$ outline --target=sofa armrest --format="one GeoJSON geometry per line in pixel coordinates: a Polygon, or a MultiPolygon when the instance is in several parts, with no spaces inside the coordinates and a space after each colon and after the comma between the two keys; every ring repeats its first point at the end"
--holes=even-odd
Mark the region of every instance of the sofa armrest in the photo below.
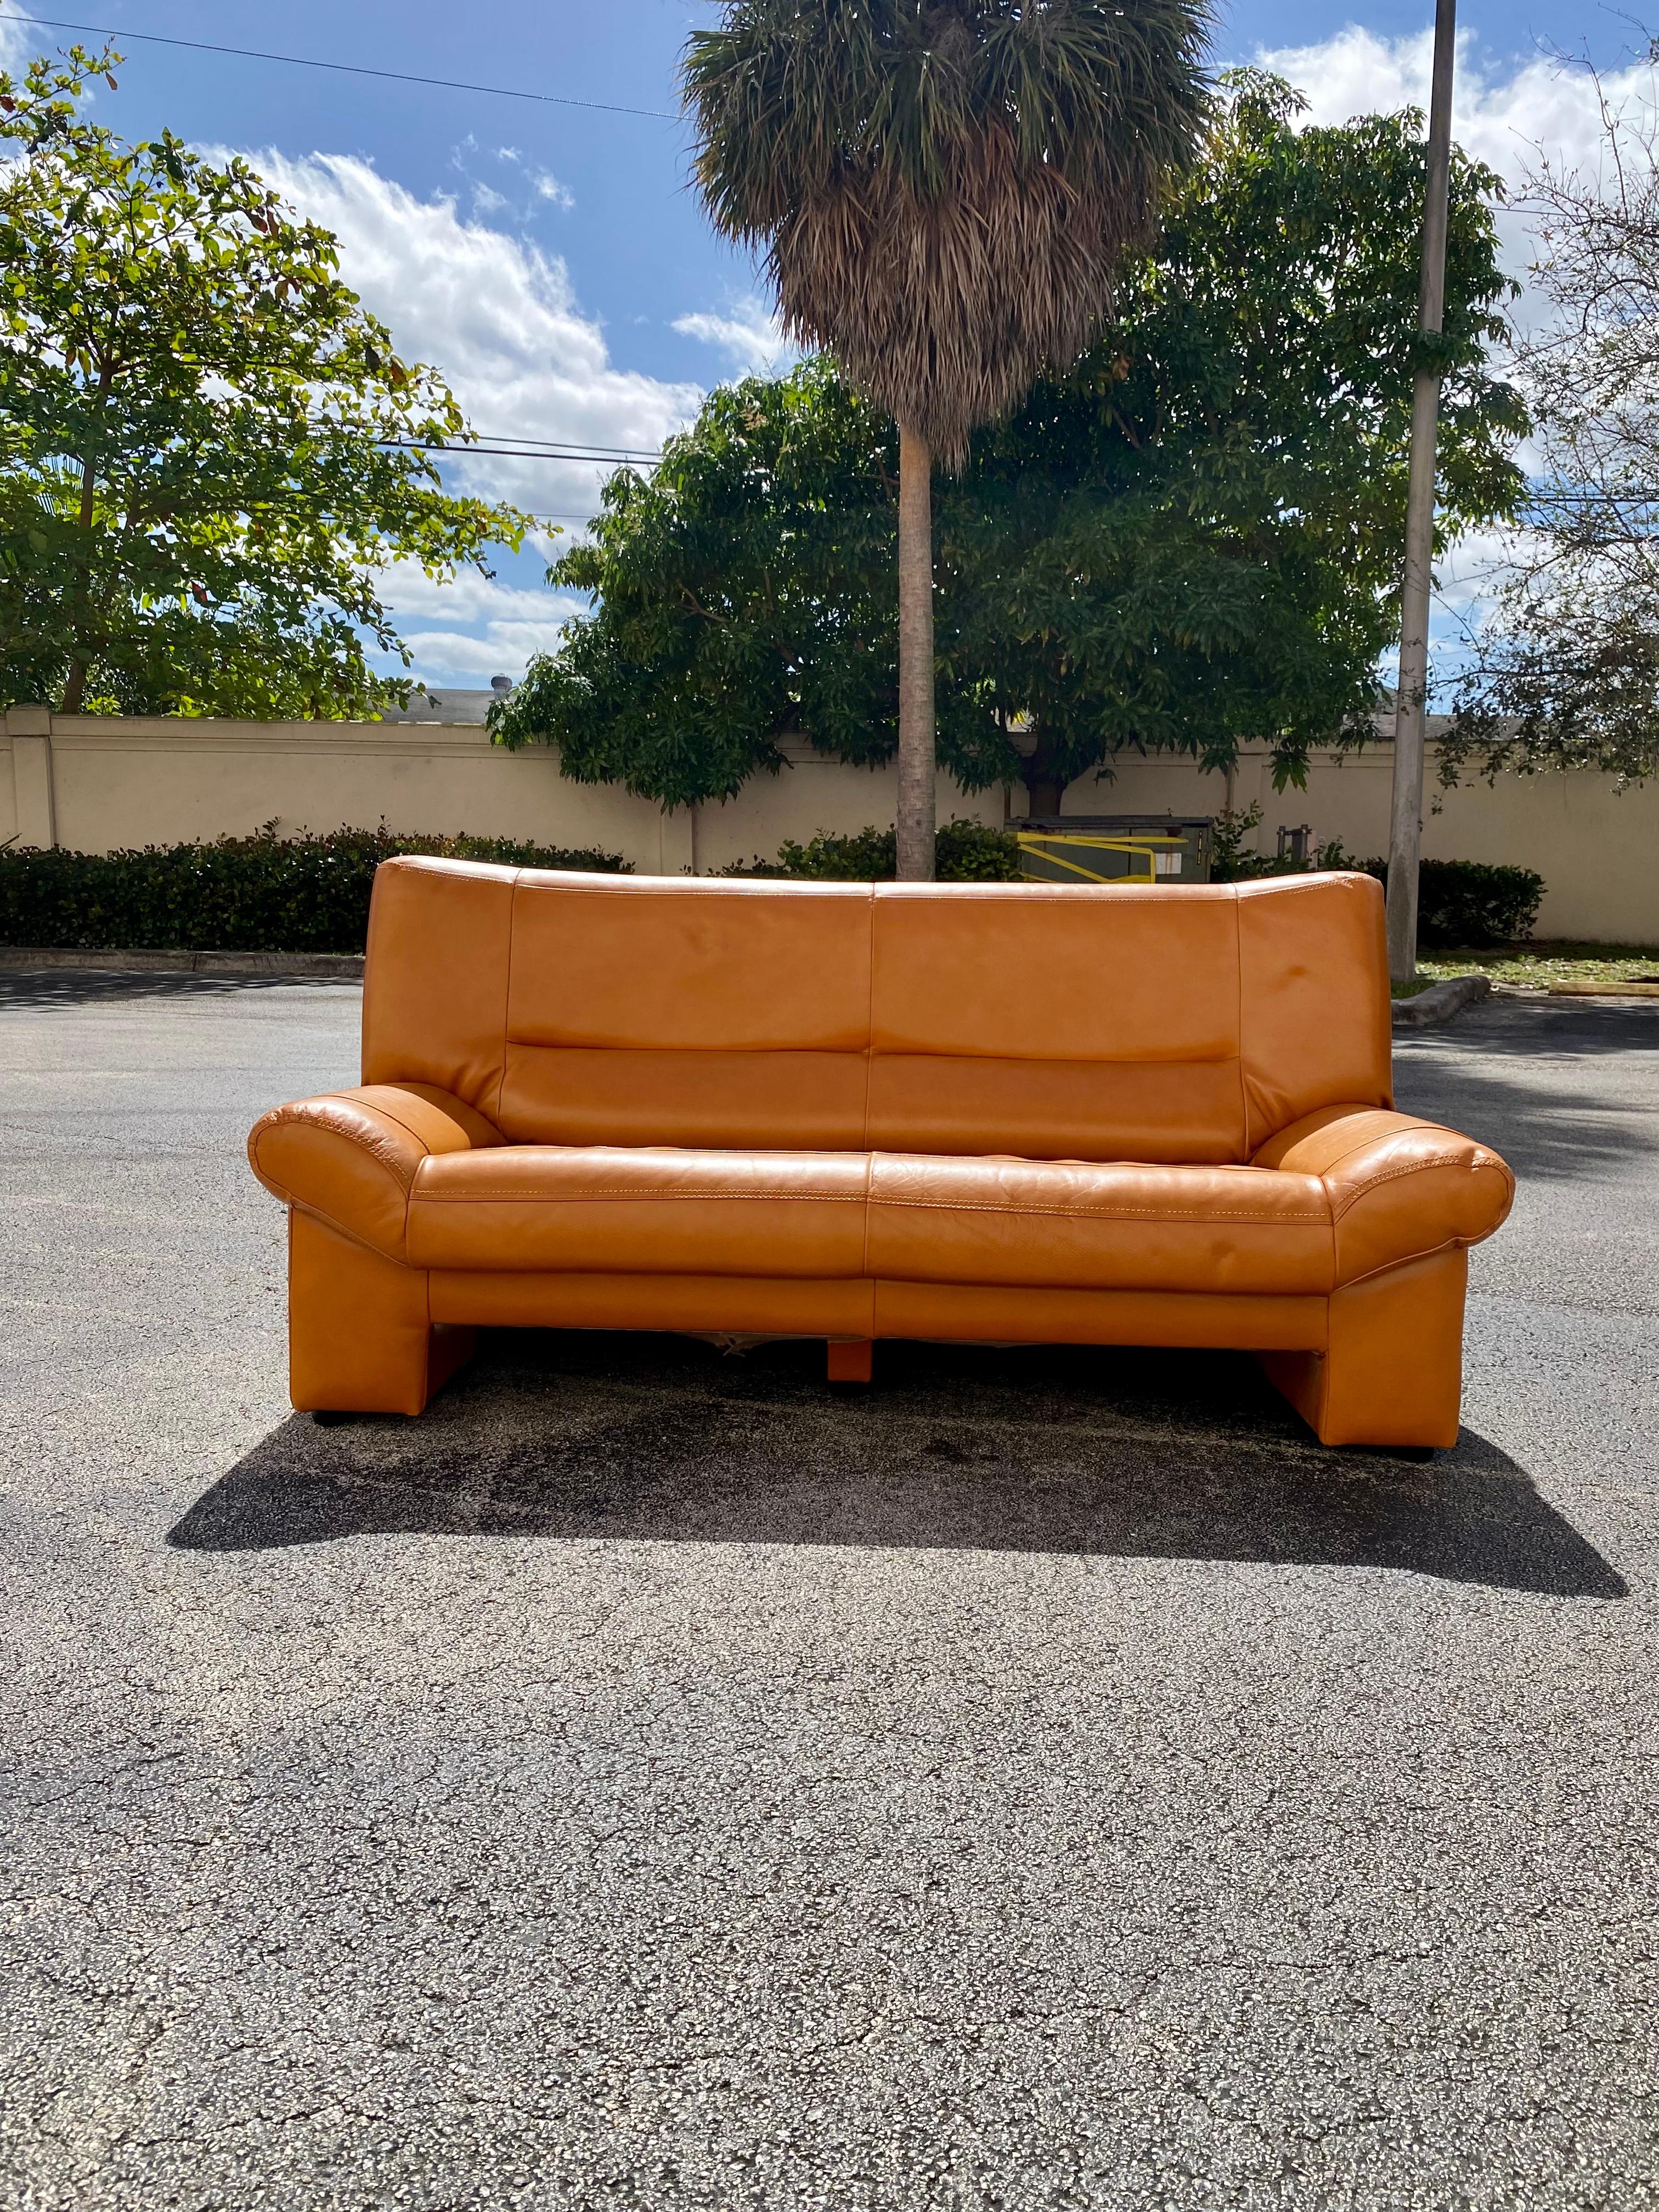
{"type": "Polygon", "coordinates": [[[1422,1119],[1383,1109],[1352,1106],[1322,1109],[1277,1133],[1254,1157],[1255,1166],[1317,1176],[1325,1187],[1331,1210],[1335,1244],[1334,1279],[1339,1287],[1399,1262],[1453,1245],[1471,1245],[1492,1235],[1508,1215],[1515,1192],[1515,1176],[1499,1156],[1466,1136],[1422,1119]]]}
{"type": "Polygon", "coordinates": [[[435,1155],[503,1144],[499,1130],[475,1109],[435,1086],[375,1085],[330,1093],[283,1105],[264,1115],[247,1140],[249,1161],[258,1179],[282,1201],[320,1217],[347,1235],[396,1261],[405,1261],[408,1197],[420,1163],[435,1155]]]}

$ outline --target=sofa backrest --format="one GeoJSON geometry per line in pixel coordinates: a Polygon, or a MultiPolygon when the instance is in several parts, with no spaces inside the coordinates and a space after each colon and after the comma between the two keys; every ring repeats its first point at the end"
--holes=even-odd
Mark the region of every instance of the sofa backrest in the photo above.
{"type": "Polygon", "coordinates": [[[1278,1130],[1323,1105],[1391,1103],[1389,997],[1379,886],[1360,875],[1306,876],[1231,886],[1100,889],[1015,885],[830,884],[580,875],[403,858],[383,865],[376,879],[365,982],[363,1080],[423,1082],[451,1091],[495,1121],[510,1141],[913,1151],[1173,1162],[1242,1162],[1278,1130]]]}

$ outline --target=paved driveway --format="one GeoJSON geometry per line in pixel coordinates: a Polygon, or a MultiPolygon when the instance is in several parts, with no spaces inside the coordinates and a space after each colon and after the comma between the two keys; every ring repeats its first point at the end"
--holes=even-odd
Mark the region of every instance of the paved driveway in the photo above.
{"type": "Polygon", "coordinates": [[[1503,1004],[1401,1048],[1402,1097],[1499,1143],[1522,1176],[1512,1224],[1476,1257],[1464,1441],[1430,1467],[1316,1448],[1244,1362],[1220,1356],[886,1350],[867,1398],[830,1398],[815,1346],[731,1357],[669,1340],[500,1339],[422,1421],[318,1428],[284,1406],[279,1216],[241,1164],[245,1127],[267,1103],[353,1076],[356,994],[342,988],[55,975],[0,985],[0,1570],[5,1799],[0,1845],[0,2202],[11,2208],[914,2207],[1651,2207],[1659,2169],[1659,1652],[1656,1652],[1659,1007],[1503,1004]]]}

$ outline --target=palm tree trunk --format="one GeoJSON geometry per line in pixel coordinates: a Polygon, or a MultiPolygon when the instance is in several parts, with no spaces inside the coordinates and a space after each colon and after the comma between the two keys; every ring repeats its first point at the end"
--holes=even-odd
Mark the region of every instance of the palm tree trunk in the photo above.
{"type": "Polygon", "coordinates": [[[896,874],[900,880],[932,880],[934,872],[935,806],[935,726],[930,449],[923,440],[901,423],[898,534],[899,589],[899,724],[896,819],[896,874]]]}

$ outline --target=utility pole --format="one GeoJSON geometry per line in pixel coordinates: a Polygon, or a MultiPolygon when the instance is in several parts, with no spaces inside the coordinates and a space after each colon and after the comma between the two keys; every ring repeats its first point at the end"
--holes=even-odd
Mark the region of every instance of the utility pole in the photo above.
{"type": "MultiPolygon", "coordinates": [[[[1387,934],[1390,977],[1395,983],[1411,981],[1416,966],[1420,845],[1425,775],[1428,638],[1439,372],[1427,364],[1419,369],[1413,381],[1387,896],[1387,934]]],[[[1437,0],[1419,300],[1419,331],[1425,337],[1438,337],[1443,325],[1456,0],[1437,0]]]]}

